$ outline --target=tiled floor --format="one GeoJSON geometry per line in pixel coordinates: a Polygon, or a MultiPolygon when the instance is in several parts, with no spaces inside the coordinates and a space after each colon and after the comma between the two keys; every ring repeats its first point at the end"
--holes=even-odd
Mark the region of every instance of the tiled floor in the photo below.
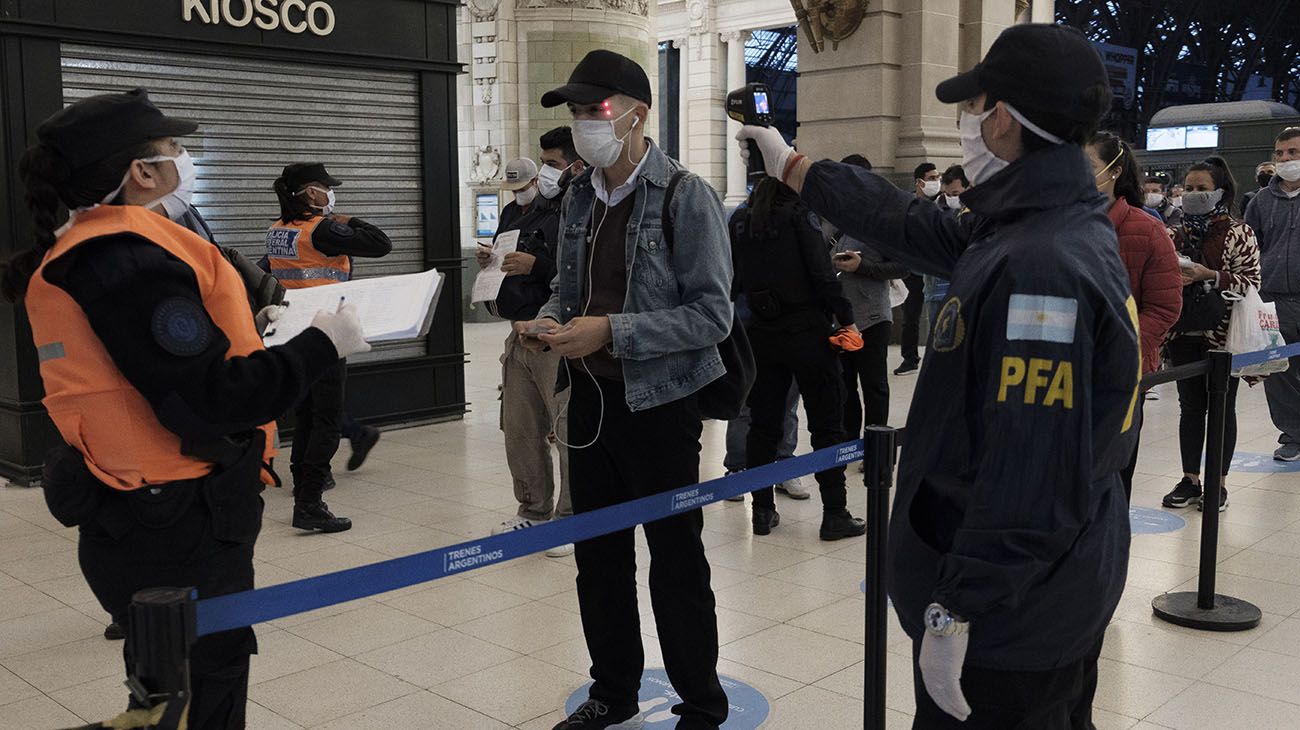
{"type": "MultiPolygon", "coordinates": [[[[567,697],[584,683],[588,664],[573,587],[573,560],[538,556],[260,626],[250,694],[250,727],[265,730],[292,728],[550,729],[567,697]]],[[[1149,600],[1162,591],[1195,587],[1200,521],[1195,511],[1182,511],[1188,526],[1172,534],[1135,536],[1128,589],[1106,640],[1096,722],[1101,729],[1300,728],[1300,514],[1300,474],[1240,473],[1230,479],[1232,506],[1223,516],[1218,590],[1253,601],[1265,611],[1263,626],[1247,633],[1210,635],[1171,627],[1152,619],[1149,600]]],[[[816,541],[817,499],[798,504],[782,498],[783,526],[766,539],[749,535],[747,508],[727,502],[707,508],[706,526],[722,640],[721,672],[757,687],[772,704],[766,728],[788,730],[861,728],[863,685],[863,540],[826,544],[816,541]]],[[[290,498],[283,490],[267,494],[267,518],[257,550],[258,585],[267,585],[404,555],[480,536],[514,511],[495,404],[502,325],[467,325],[466,338],[472,361],[466,369],[473,412],[460,422],[386,433],[367,465],[357,473],[340,472],[329,503],[356,523],[352,531],[330,536],[300,534],[288,525],[290,498]]],[[[64,530],[48,515],[38,490],[0,488],[0,730],[59,728],[108,717],[122,708],[120,645],[100,638],[105,618],[77,571],[74,531],[64,530]]],[[[1179,475],[1175,430],[1177,405],[1171,385],[1162,399],[1148,403],[1135,503],[1153,508],[1179,475]]],[[[908,728],[913,705],[907,641],[893,623],[889,651],[890,728],[908,728]]],[[[1274,437],[1261,388],[1241,389],[1240,452],[1270,454],[1274,437]]],[[[721,475],[722,426],[705,426],[705,477],[721,475]]],[[[894,381],[894,423],[902,423],[915,377],[894,381]]],[[[660,663],[648,604],[643,620],[649,666],[660,663]]],[[[866,500],[861,489],[851,491],[851,508],[861,515],[866,500]]]]}

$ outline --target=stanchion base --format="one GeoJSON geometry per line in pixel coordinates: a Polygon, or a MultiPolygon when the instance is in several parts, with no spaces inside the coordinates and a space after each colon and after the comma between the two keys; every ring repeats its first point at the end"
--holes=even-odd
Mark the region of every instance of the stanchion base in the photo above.
{"type": "Polygon", "coordinates": [[[1249,630],[1259,625],[1262,617],[1261,610],[1253,604],[1233,597],[1215,594],[1215,608],[1207,610],[1198,607],[1198,594],[1194,592],[1164,593],[1152,599],[1153,613],[1159,618],[1172,624],[1200,630],[1228,632],[1249,630]]]}

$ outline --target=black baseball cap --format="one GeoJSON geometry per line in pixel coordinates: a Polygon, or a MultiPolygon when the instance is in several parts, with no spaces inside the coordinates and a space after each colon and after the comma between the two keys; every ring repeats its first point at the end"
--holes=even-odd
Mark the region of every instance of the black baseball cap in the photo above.
{"type": "Polygon", "coordinates": [[[996,39],[982,61],[966,72],[940,83],[936,89],[936,97],[943,103],[957,103],[977,96],[985,92],[1009,104],[1039,126],[1058,136],[1065,136],[1074,126],[1099,122],[1109,107],[1109,78],[1098,52],[1080,31],[1070,27],[1048,24],[1022,24],[1007,28],[996,39]],[[1107,89],[1099,99],[1094,88],[1099,85],[1107,89]]]}
{"type": "Polygon", "coordinates": [[[189,135],[198,129],[198,124],[192,121],[167,116],[151,102],[145,89],[137,88],[125,93],[96,95],[80,100],[57,112],[41,123],[36,130],[38,140],[58,153],[74,171],[150,140],[189,135]]]}
{"type": "Polygon", "coordinates": [[[599,103],[616,94],[623,94],[650,105],[652,101],[650,81],[644,69],[633,60],[615,52],[601,49],[589,52],[574,69],[565,85],[545,93],[541,99],[542,107],[551,108],[569,102],[581,105],[599,103]]]}
{"type": "Polygon", "coordinates": [[[323,164],[318,162],[291,163],[283,169],[281,177],[291,191],[297,191],[312,183],[317,183],[332,188],[342,185],[342,181],[330,175],[323,164]]]}

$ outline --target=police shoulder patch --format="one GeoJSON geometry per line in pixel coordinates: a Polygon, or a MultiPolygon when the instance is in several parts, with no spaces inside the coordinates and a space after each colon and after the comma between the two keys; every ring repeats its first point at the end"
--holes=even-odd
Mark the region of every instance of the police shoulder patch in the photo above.
{"type": "Polygon", "coordinates": [[[213,327],[206,312],[198,302],[180,297],[172,297],[162,301],[156,308],[152,318],[151,329],[155,341],[165,352],[182,357],[193,357],[205,351],[213,340],[213,327]]]}
{"type": "Polygon", "coordinates": [[[335,220],[331,220],[329,226],[330,232],[336,236],[343,237],[350,237],[356,234],[355,233],[354,229],[348,224],[335,220]]]}

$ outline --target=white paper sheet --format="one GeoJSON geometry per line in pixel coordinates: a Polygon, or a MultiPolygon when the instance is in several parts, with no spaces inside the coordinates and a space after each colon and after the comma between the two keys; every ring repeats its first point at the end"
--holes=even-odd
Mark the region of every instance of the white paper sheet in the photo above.
{"type": "Polygon", "coordinates": [[[492,250],[492,258],[488,266],[481,270],[473,284],[471,301],[475,303],[487,301],[494,301],[498,295],[506,274],[501,271],[501,266],[506,255],[516,251],[520,234],[519,229],[502,233],[497,237],[492,250]]]}
{"type": "Polygon", "coordinates": [[[356,304],[366,340],[370,342],[383,342],[418,338],[426,335],[446,276],[431,268],[428,272],[366,279],[310,288],[287,290],[285,300],[288,306],[277,321],[270,326],[264,337],[264,343],[268,346],[283,344],[310,326],[313,318],[321,310],[335,311],[342,300],[356,304]]]}

